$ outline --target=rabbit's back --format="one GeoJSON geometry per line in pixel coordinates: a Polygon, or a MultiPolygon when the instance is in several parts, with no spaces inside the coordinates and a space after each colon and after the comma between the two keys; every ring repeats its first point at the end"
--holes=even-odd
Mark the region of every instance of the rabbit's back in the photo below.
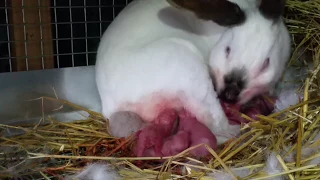
{"type": "MultiPolygon", "coordinates": [[[[107,118],[118,112],[133,112],[140,116],[144,121],[151,122],[165,109],[179,109],[184,108],[196,117],[200,122],[205,124],[212,132],[221,134],[223,129],[229,128],[228,121],[224,113],[216,96],[210,76],[206,60],[209,56],[210,49],[218,38],[213,31],[207,32],[200,29],[207,30],[209,25],[214,25],[214,23],[202,23],[202,21],[197,21],[195,16],[189,13],[180,11],[169,6],[166,0],[135,0],[120,13],[104,34],[98,50],[96,66],[96,80],[98,89],[102,103],[102,113],[107,118]]],[[[112,119],[109,122],[114,123],[112,119]]]]}
{"type": "MultiPolygon", "coordinates": [[[[118,111],[120,107],[125,108],[120,110],[133,110],[128,107],[124,107],[124,104],[130,103],[134,104],[149,100],[156,93],[158,98],[172,99],[179,99],[179,106],[184,106],[188,98],[200,99],[204,99],[212,88],[211,82],[207,68],[203,60],[202,54],[190,43],[181,39],[173,38],[168,38],[156,41],[141,49],[125,53],[115,52],[110,55],[108,61],[102,61],[97,66],[97,84],[100,91],[101,97],[103,104],[103,112],[107,117],[116,111],[118,111]]],[[[149,102],[152,103],[144,106],[152,108],[152,104],[157,105],[152,101],[149,102]]],[[[153,119],[149,115],[147,119],[153,119]]],[[[155,114],[151,116],[157,116],[155,114]]]]}

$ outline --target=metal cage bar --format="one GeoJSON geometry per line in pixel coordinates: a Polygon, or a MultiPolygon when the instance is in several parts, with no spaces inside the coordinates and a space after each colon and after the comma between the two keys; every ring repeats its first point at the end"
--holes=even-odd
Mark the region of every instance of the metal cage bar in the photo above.
{"type": "MultiPolygon", "coordinates": [[[[88,29],[86,21],[87,21],[87,13],[86,8],[84,8],[84,12],[85,26],[85,44],[86,48],[85,46],[86,52],[88,52],[88,40],[87,37],[88,39],[87,34],[88,29]]],[[[88,62],[89,57],[87,53],[86,55],[86,63],[87,67],[89,64],[89,60],[88,62]]],[[[86,0],[83,1],[84,5],[86,5],[86,0]]],[[[100,0],[99,1],[100,3],[100,0]]]]}
{"type": "Polygon", "coordinates": [[[72,0],[69,0],[69,4],[70,6],[69,11],[70,15],[69,13],[70,17],[70,24],[71,28],[70,28],[71,44],[72,60],[72,66],[73,68],[75,64],[74,61],[74,51],[73,36],[73,32],[72,17],[72,7],[71,9],[72,5],[72,0]]]}
{"type": "MultiPolygon", "coordinates": [[[[8,25],[6,26],[7,38],[8,42],[7,43],[8,52],[9,60],[8,58],[9,67],[9,71],[12,72],[12,61],[10,57],[11,57],[11,53],[10,42],[9,43],[10,37],[10,32],[9,27],[8,25]]],[[[5,12],[6,24],[8,24],[9,24],[9,18],[7,6],[8,2],[7,1],[9,0],[5,0],[5,5],[4,3],[5,8],[5,12]]],[[[5,59],[7,59],[6,57],[5,59]]]]}
{"type": "Polygon", "coordinates": [[[51,0],[50,6],[42,2],[45,0],[30,0],[35,3],[31,3],[27,0],[6,0],[0,7],[0,11],[5,18],[5,22],[0,24],[0,28],[5,29],[6,34],[0,34],[7,37],[0,38],[0,46],[6,48],[0,48],[0,58],[1,66],[8,66],[7,70],[0,72],[7,72],[20,71],[22,70],[15,70],[13,60],[21,62],[24,61],[25,66],[24,70],[28,71],[33,70],[30,65],[34,59],[39,59],[39,69],[47,69],[47,61],[51,56],[54,63],[54,68],[72,67],[81,66],[89,66],[95,64],[95,57],[100,39],[105,30],[117,15],[131,0],[120,0],[104,1],[100,0],[90,1],[85,0],[81,1],[77,0],[51,0]],[[17,12],[21,14],[21,20],[12,21],[12,12],[17,12]],[[37,51],[30,49],[30,41],[39,45],[37,51]],[[44,19],[44,10],[50,11],[51,17],[51,22],[49,17],[44,19]],[[21,29],[21,38],[16,38],[16,34],[17,30],[13,31],[14,28],[21,29]],[[15,50],[20,43],[23,48],[18,55],[15,50]],[[50,27],[50,38],[47,33],[44,29],[50,27]],[[48,52],[48,41],[53,45],[49,47],[53,50],[48,52]],[[30,15],[30,11],[36,11],[37,15],[30,15]],[[30,31],[37,34],[30,35],[30,31]],[[15,1],[15,6],[10,5],[15,1]],[[32,35],[37,36],[37,38],[32,38],[32,35]]]}
{"type": "MultiPolygon", "coordinates": [[[[42,24],[42,20],[40,7],[39,10],[39,14],[40,28],[39,26],[40,30],[40,37],[41,43],[40,41],[41,46],[40,44],[41,48],[41,53],[42,69],[46,68],[45,67],[44,62],[44,56],[43,41],[43,36],[42,27],[43,29],[42,24]]],[[[38,2],[39,7],[41,6],[41,4],[40,0],[38,0],[38,2]]]]}
{"type": "MultiPolygon", "coordinates": [[[[23,28],[24,40],[25,42],[24,41],[25,56],[26,68],[27,72],[29,70],[28,57],[27,41],[26,27],[25,16],[25,10],[26,9],[22,8],[22,12],[23,28]]],[[[24,0],[22,0],[22,7],[24,7],[24,0]]]]}
{"type": "MultiPolygon", "coordinates": [[[[57,10],[56,6],[57,6],[56,0],[54,0],[54,8],[55,6],[54,11],[55,22],[57,22],[57,10]]],[[[58,35],[58,24],[55,24],[55,33],[56,37],[60,37],[58,35]]],[[[58,40],[55,41],[56,43],[55,42],[56,46],[56,51],[58,55],[59,53],[59,47],[58,40]]],[[[57,68],[60,68],[60,63],[59,63],[60,61],[59,56],[56,56],[57,68]]]]}

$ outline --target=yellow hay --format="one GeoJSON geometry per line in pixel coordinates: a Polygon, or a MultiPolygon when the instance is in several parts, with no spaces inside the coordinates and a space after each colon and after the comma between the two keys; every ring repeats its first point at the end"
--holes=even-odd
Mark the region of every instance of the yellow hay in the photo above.
{"type": "Polygon", "coordinates": [[[287,0],[286,22],[292,35],[294,50],[288,66],[300,68],[296,64],[299,50],[310,54],[309,63],[314,64],[308,78],[304,80],[303,86],[297,90],[303,89],[304,98],[301,102],[282,111],[274,113],[268,116],[259,115],[259,121],[255,121],[244,115],[250,122],[242,128],[243,133],[240,137],[230,140],[220,147],[216,151],[203,144],[198,146],[205,146],[212,156],[208,159],[196,160],[187,153],[197,147],[192,147],[175,156],[162,158],[150,157],[139,158],[130,156],[127,151],[131,148],[131,139],[117,139],[108,134],[108,123],[100,114],[90,111],[66,101],[45,97],[40,98],[39,100],[59,101],[66,106],[81,110],[90,114],[89,118],[82,120],[77,120],[67,123],[58,121],[51,117],[46,118],[49,123],[45,124],[40,123],[32,126],[28,125],[12,126],[1,124],[0,128],[21,130],[24,134],[11,137],[0,136],[0,179],[11,178],[13,168],[22,176],[32,179],[55,179],[77,172],[83,168],[86,163],[101,161],[114,165],[121,176],[125,179],[212,179],[210,173],[224,172],[230,174],[235,179],[242,179],[233,172],[241,170],[250,170],[249,175],[241,180],[252,179],[273,179],[279,176],[289,180],[298,179],[305,180],[320,179],[320,165],[308,163],[320,157],[318,150],[320,146],[320,140],[313,142],[314,137],[319,134],[320,119],[319,92],[320,50],[319,46],[320,38],[320,0],[305,1],[287,0]],[[266,165],[266,156],[272,152],[276,154],[276,158],[283,169],[281,173],[269,175],[263,169],[266,165]],[[313,152],[308,158],[302,153],[305,148],[313,148],[313,152]],[[107,149],[108,155],[99,153],[102,148],[107,149]],[[164,160],[163,164],[157,164],[151,160],[164,160]]]}

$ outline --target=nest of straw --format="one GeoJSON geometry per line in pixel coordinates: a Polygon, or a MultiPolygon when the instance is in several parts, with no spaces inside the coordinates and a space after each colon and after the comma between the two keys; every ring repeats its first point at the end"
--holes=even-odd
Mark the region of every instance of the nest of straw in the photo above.
{"type": "Polygon", "coordinates": [[[0,136],[0,179],[9,179],[14,176],[26,179],[60,179],[69,174],[73,174],[83,169],[86,164],[99,161],[106,162],[113,165],[124,179],[209,179],[209,173],[225,172],[235,179],[240,179],[234,172],[239,169],[249,171],[248,176],[241,179],[274,179],[281,175],[286,179],[302,179],[307,180],[320,179],[320,166],[309,162],[320,157],[318,150],[320,146],[320,140],[313,141],[314,137],[318,135],[320,123],[319,88],[320,80],[319,76],[320,64],[319,60],[320,52],[319,22],[320,18],[320,0],[305,1],[287,0],[286,21],[293,38],[293,54],[288,66],[301,67],[301,63],[297,63],[298,49],[302,49],[303,53],[308,53],[310,58],[307,63],[313,63],[313,68],[309,73],[309,77],[303,81],[303,85],[299,88],[305,96],[299,103],[284,110],[267,116],[259,116],[259,121],[252,121],[242,127],[243,133],[239,138],[230,140],[222,145],[215,151],[206,146],[211,155],[198,161],[188,154],[189,149],[173,157],[164,157],[165,162],[156,162],[161,158],[138,158],[132,156],[131,147],[133,142],[131,137],[124,139],[117,139],[108,134],[108,123],[101,115],[84,109],[68,102],[46,97],[41,98],[51,101],[59,101],[66,106],[87,111],[91,116],[86,119],[65,123],[50,117],[45,118],[48,123],[33,125],[18,125],[12,126],[1,124],[2,129],[15,129],[25,132],[20,135],[9,137],[0,136]],[[266,157],[270,152],[274,154],[283,171],[276,174],[267,174],[264,170],[266,163],[266,157]],[[302,152],[308,148],[314,151],[306,157],[302,152]]]}

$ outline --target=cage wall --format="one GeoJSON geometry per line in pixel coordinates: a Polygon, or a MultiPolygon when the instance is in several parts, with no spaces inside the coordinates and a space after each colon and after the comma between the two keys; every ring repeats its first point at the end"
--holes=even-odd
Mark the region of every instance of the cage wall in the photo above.
{"type": "Polygon", "coordinates": [[[101,37],[103,33],[117,15],[131,0],[0,0],[0,73],[6,72],[25,71],[70,67],[94,65],[97,48],[101,37]]]}

